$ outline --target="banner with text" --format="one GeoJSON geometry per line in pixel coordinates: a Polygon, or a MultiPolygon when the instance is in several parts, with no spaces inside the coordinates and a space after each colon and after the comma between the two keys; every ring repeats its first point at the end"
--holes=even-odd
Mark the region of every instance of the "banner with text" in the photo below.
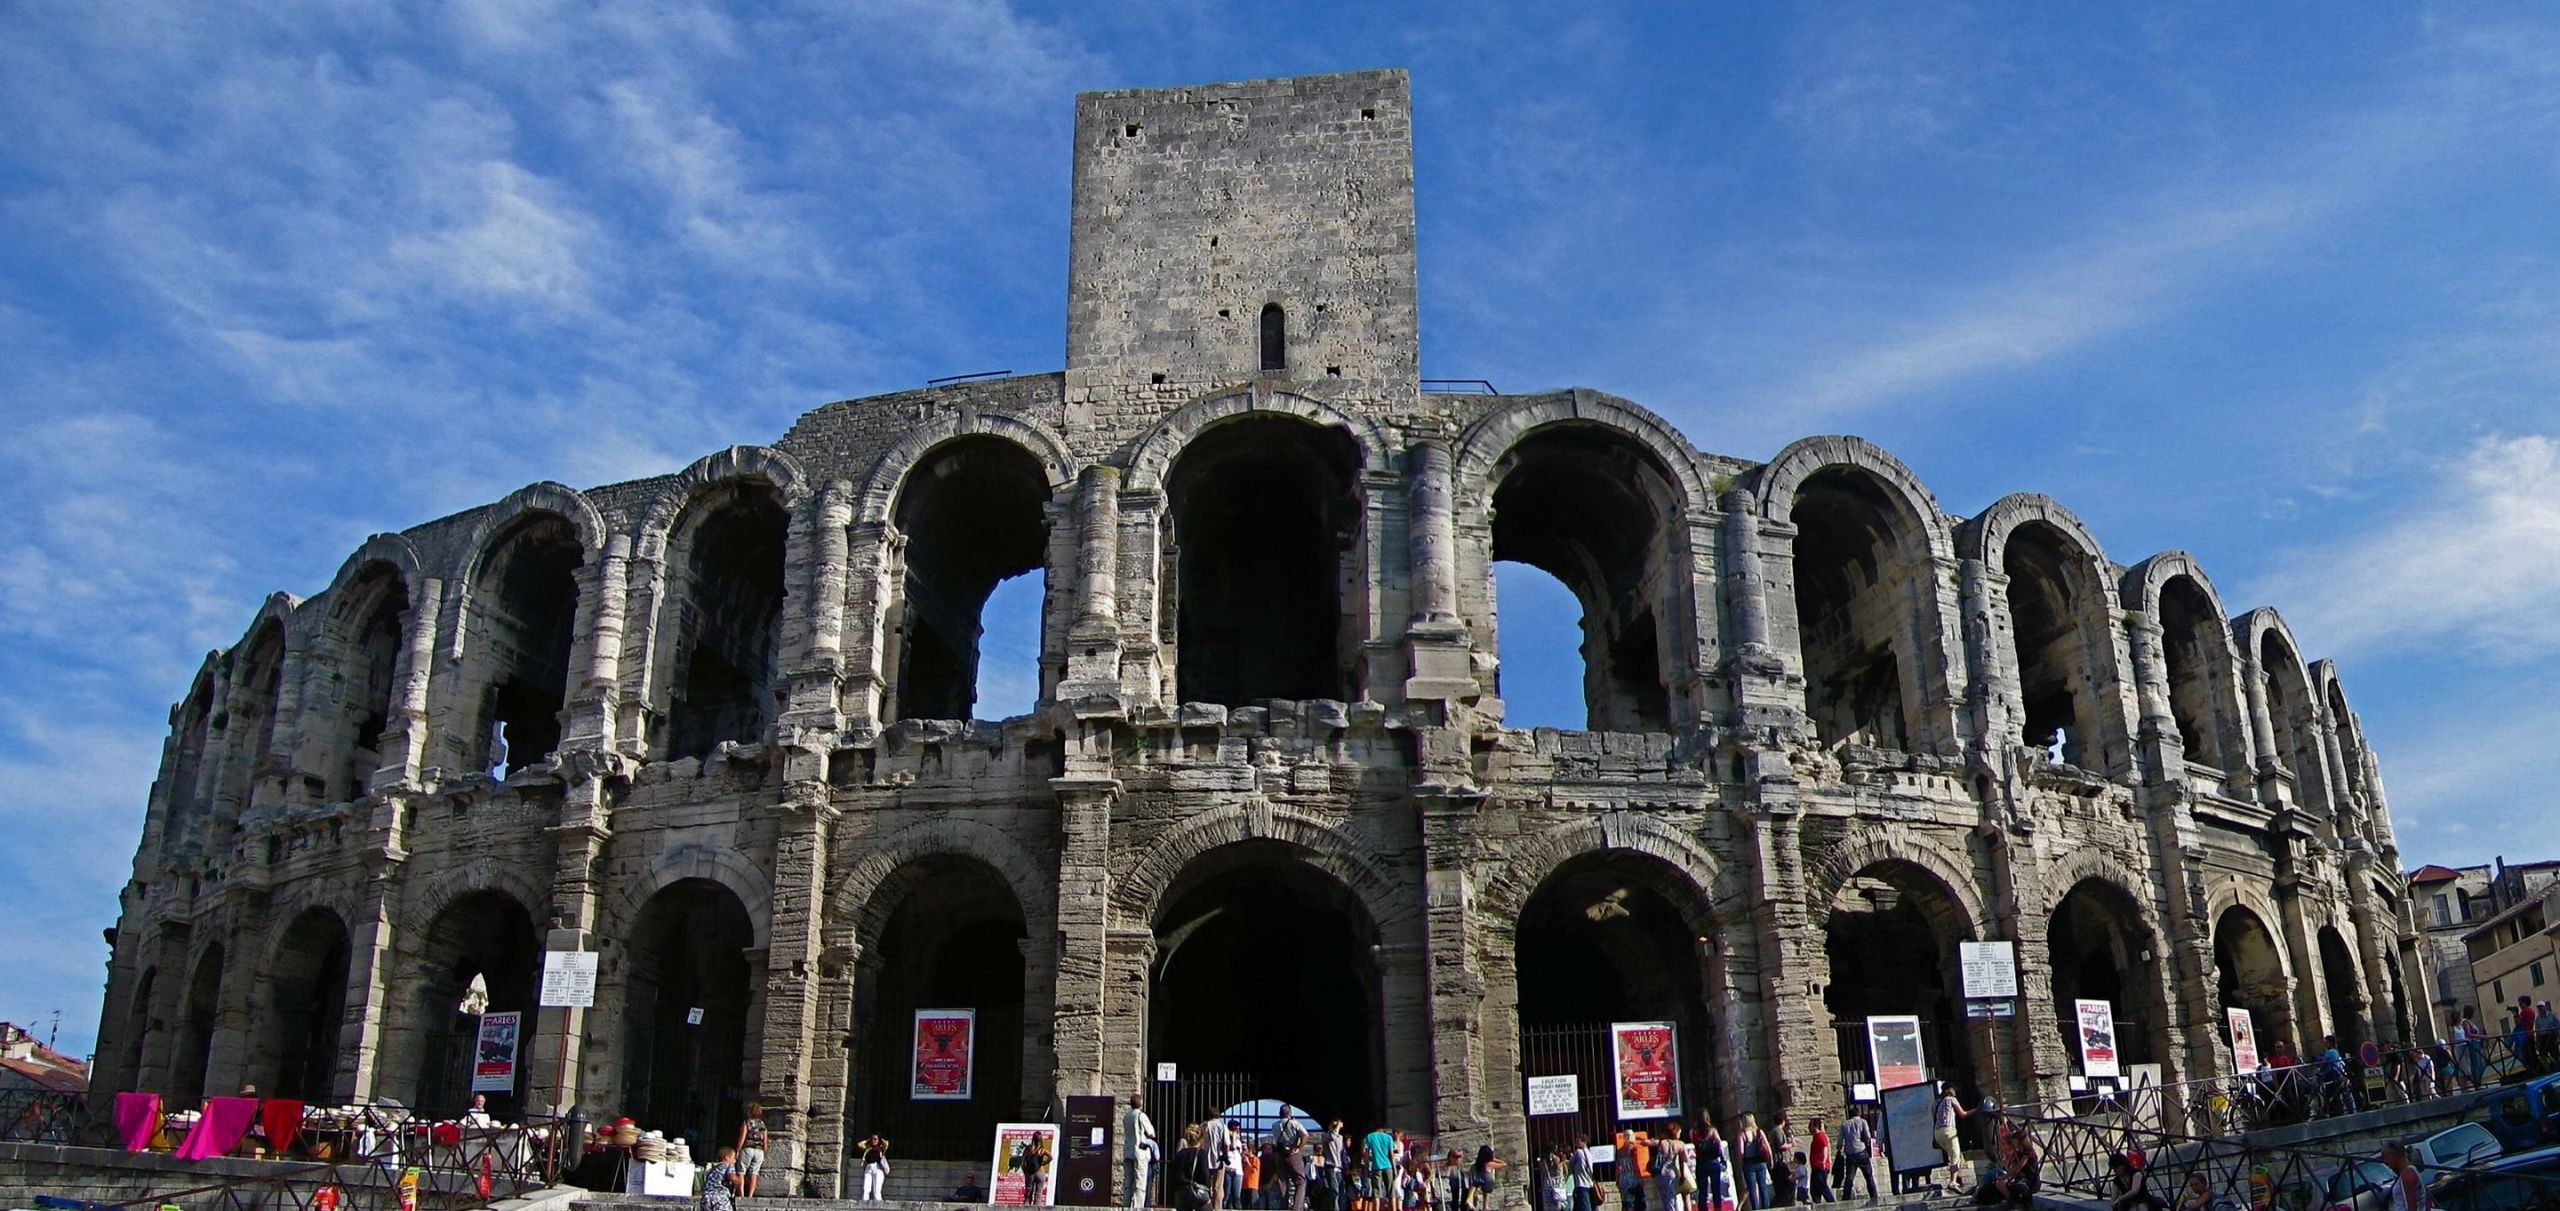
{"type": "Polygon", "coordinates": [[[486,1012],[481,1017],[474,1054],[472,1088],[473,1092],[506,1092],[514,1089],[521,1015],[518,1011],[486,1012]]]}
{"type": "Polygon", "coordinates": [[[1926,1066],[1919,1019],[1915,1016],[1872,1016],[1865,1020],[1876,1088],[1883,1091],[1925,1083],[1926,1066]]]}
{"type": "Polygon", "coordinates": [[[2226,1010],[2235,1071],[2244,1074],[2255,1072],[2260,1063],[2251,1010],[2235,1007],[2226,1010]]]}
{"type": "Polygon", "coordinates": [[[2084,1075],[2093,1079],[2115,1079],[2121,1077],[2111,1002],[2082,999],[2075,1002],[2084,1075]]]}
{"type": "Polygon", "coordinates": [[[974,1071],[974,1009],[920,1009],[915,1012],[910,1099],[965,1101],[971,1099],[974,1071]]]}
{"type": "Polygon", "coordinates": [[[1679,1072],[1675,1025],[1669,1022],[1633,1022],[1611,1024],[1618,1118],[1626,1119],[1679,1117],[1683,1112],[1679,1095],[1679,1072]]]}

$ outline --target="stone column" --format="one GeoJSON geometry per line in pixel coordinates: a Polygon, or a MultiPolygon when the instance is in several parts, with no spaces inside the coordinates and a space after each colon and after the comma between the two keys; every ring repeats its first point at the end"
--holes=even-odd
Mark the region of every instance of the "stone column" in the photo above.
{"type": "Polygon", "coordinates": [[[409,796],[397,790],[374,797],[364,859],[366,879],[356,920],[350,923],[349,991],[339,1044],[340,1066],[338,1085],[352,1101],[366,1101],[377,1095],[383,1062],[384,1034],[390,1013],[399,893],[406,860],[403,814],[409,796]]]}
{"type": "Polygon", "coordinates": [[[1116,633],[1118,616],[1117,585],[1120,468],[1098,463],[1085,469],[1079,491],[1079,540],[1077,552],[1080,627],[1106,627],[1116,633]]]}
{"type": "Polygon", "coordinates": [[[1413,622],[1452,623],[1457,621],[1453,490],[1450,451],[1438,440],[1425,440],[1411,447],[1411,480],[1408,491],[1408,552],[1413,588],[1413,622]]]}
{"type": "Polygon", "coordinates": [[[2249,715],[2250,730],[2257,757],[2256,765],[2261,801],[2281,805],[2292,801],[2284,785],[2282,756],[2278,751],[2263,669],[2256,651],[2244,651],[2241,655],[2241,672],[2249,715]]]}
{"type": "Polygon", "coordinates": [[[861,948],[851,924],[830,919],[820,927],[819,977],[820,985],[813,1043],[809,1055],[806,1142],[801,1151],[801,1190],[813,1198],[843,1197],[843,1154],[852,1062],[853,1021],[856,1001],[855,976],[860,967],[861,948]]]}
{"type": "Polygon", "coordinates": [[[882,724],[887,675],[887,614],[897,586],[890,583],[896,562],[894,548],[901,542],[894,528],[884,521],[869,521],[852,526],[847,547],[848,603],[842,627],[843,692],[842,705],[846,730],[859,734],[874,731],[882,724]]]}
{"type": "Polygon", "coordinates": [[[2136,757],[2142,768],[2146,783],[2185,782],[2185,759],[2183,740],[2176,723],[2164,660],[2165,641],[2159,623],[2151,614],[2134,615],[2127,626],[2135,683],[2139,724],[2136,739],[2136,757]]]}
{"type": "Polygon", "coordinates": [[[2363,991],[2363,1009],[2359,1023],[2366,1039],[2379,1039],[2376,1028],[2389,1020],[2391,969],[2386,943],[2389,932],[2388,915],[2378,912],[2372,888],[2375,854],[2358,838],[2354,838],[2346,849],[2347,897],[2363,991]]]}
{"type": "Polygon", "coordinates": [[[796,772],[821,775],[786,782],[776,845],[761,1035],[762,1054],[758,1100],[768,1108],[774,1141],[769,1158],[777,1190],[800,1191],[807,1168],[812,1072],[820,1044],[822,944],[821,925],[827,911],[828,854],[839,809],[831,802],[821,757],[796,772]]]}
{"type": "Polygon", "coordinates": [[[1121,789],[1117,780],[1080,772],[1050,780],[1058,805],[1060,831],[1056,969],[1052,1014],[1055,1060],[1051,1089],[1059,1096],[1102,1094],[1125,1096],[1129,1089],[1115,1088],[1110,1082],[1135,1078],[1135,1071],[1113,1071],[1104,1060],[1109,1034],[1134,1031],[1143,1046],[1146,1019],[1122,1020],[1107,1014],[1106,981],[1112,973],[1109,949],[1109,835],[1111,811],[1121,789]]]}
{"type": "MultiPolygon", "coordinates": [[[[1719,1014],[1740,1031],[1746,1010],[1758,1017],[1767,1057],[1762,1073],[1753,1074],[1735,1056],[1719,1076],[1719,1087],[1733,1091],[1765,1087],[1768,1107],[1800,1118],[1815,1112],[1836,1123],[1842,1110],[1833,1022],[1822,994],[1830,973],[1824,937],[1807,906],[1799,805],[1790,797],[1756,803],[1747,815],[1755,901],[1752,909],[1758,972],[1756,1003],[1747,1003],[1738,990],[1719,1014]]],[[[1731,958],[1722,960],[1730,981],[1731,958]]]]}
{"type": "Polygon", "coordinates": [[[412,588],[403,646],[395,666],[391,718],[387,720],[380,767],[369,781],[368,789],[377,792],[396,786],[416,787],[427,751],[430,692],[437,624],[443,601],[443,581],[433,578],[421,578],[412,588]]]}
{"type": "Polygon", "coordinates": [[[631,553],[631,538],[617,533],[580,569],[579,635],[586,641],[585,658],[573,686],[561,744],[563,749],[609,749],[614,747],[617,706],[628,603],[628,564],[631,553]]]}
{"type": "Polygon", "coordinates": [[[808,571],[809,600],[809,663],[834,672],[841,663],[849,576],[849,531],[853,510],[850,486],[843,480],[829,482],[819,497],[813,529],[814,560],[808,571]]]}
{"type": "Polygon", "coordinates": [[[1484,1026],[1482,1018],[1486,984],[1477,961],[1478,938],[1472,917],[1467,857],[1483,795],[1472,787],[1421,786],[1414,790],[1423,841],[1429,1047],[1436,1097],[1430,1116],[1438,1142],[1468,1148],[1490,1141],[1495,1109],[1478,1042],[1484,1026]]]}

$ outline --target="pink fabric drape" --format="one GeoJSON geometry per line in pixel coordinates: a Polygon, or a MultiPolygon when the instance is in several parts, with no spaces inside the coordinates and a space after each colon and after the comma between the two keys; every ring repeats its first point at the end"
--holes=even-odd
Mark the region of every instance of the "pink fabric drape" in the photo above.
{"type": "Polygon", "coordinates": [[[237,1146],[257,1117],[259,1099],[252,1097],[218,1097],[209,1099],[203,1112],[176,1154],[181,1160],[198,1160],[224,1156],[237,1146]]]}
{"type": "Polygon", "coordinates": [[[119,1092],[116,1097],[114,1112],[119,1136],[128,1152],[143,1152],[149,1150],[161,1124],[161,1099],[158,1094],[142,1092],[119,1092]]]}

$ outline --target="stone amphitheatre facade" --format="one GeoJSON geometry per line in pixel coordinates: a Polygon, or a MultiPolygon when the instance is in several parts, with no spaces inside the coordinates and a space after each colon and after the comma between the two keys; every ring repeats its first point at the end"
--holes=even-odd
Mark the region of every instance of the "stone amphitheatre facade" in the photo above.
{"type": "Polygon", "coordinates": [[[1523,1076],[1578,1071],[1587,1108],[1606,1100],[1606,1022],[1676,1022],[1690,1114],[1835,1108],[1866,1062],[1846,1031],[1867,1014],[1919,1014],[1937,1072],[2009,1098],[2058,1095],[2079,1062],[2064,1027],[2074,998],[2113,1000],[2127,1058],[2179,1079],[2229,1069],[2222,1009],[2245,1005],[2270,1037],[2408,1038],[2429,1002],[2376,764],[2330,663],[2307,661],[2272,608],[2232,614],[2185,553],[2115,563],[2062,504],[2026,494],[1952,517],[1895,457],[1855,437],[1808,437],[1763,463],[1703,453],[1638,404],[1586,389],[1527,395],[1427,391],[1418,371],[1410,105],[1402,73],[1380,72],[1080,98],[1066,369],[822,406],[773,443],[714,452],[680,473],[581,491],[552,482],[364,544],[314,597],[272,596],[233,648],[210,655],[178,706],[113,943],[96,1084],[190,1096],[252,1080],[269,1093],[459,1105],[472,1009],[531,1009],[543,950],[600,951],[595,1006],[527,1013],[528,1055],[503,1110],[576,1103],[695,1136],[732,1133],[745,1100],[774,1107],[779,1166],[810,1190],[835,1191],[846,1141],[878,1128],[915,1156],[985,1157],[987,1127],[1087,1093],[1263,1094],[1350,1119],[1516,1150],[1568,1120],[1524,1116],[1523,1076]],[[1506,728],[1492,565],[1547,570],[1581,600],[1588,731],[1506,728]],[[999,722],[972,720],[981,608],[998,581],[1043,577],[1037,709],[999,722]],[[912,1011],[977,1011],[975,1095],[963,1103],[908,1098],[912,1011]],[[1957,941],[2015,941],[2023,996],[2014,1022],[1966,1020],[1954,971],[1957,941]]]}

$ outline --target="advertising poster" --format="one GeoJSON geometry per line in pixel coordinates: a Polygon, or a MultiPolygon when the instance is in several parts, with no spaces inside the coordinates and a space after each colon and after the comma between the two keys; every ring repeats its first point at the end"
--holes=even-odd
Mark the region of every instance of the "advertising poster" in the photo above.
{"type": "Polygon", "coordinates": [[[2116,1079],[2121,1077],[2111,1002],[2084,999],[2075,1001],[2084,1074],[2093,1079],[2116,1079]]]}
{"type": "Polygon", "coordinates": [[[990,1206],[1056,1206],[1055,1185],[1060,1128],[1055,1124],[1000,1123],[995,1126],[995,1142],[988,1187],[990,1206]]]}
{"type": "Polygon", "coordinates": [[[2235,1071],[2241,1073],[2254,1073],[2261,1063],[2254,1035],[2254,1027],[2251,1011],[2244,1008],[2228,1008],[2227,1017],[2235,1071]]]}
{"type": "Polygon", "coordinates": [[[972,1097],[974,1050],[974,1009],[919,1009],[915,1013],[910,1099],[921,1101],[965,1101],[972,1097]]]}
{"type": "Polygon", "coordinates": [[[1916,1016],[1876,1016],[1865,1019],[1876,1087],[1883,1091],[1925,1083],[1926,1065],[1919,1020],[1916,1016]]]}
{"type": "Polygon", "coordinates": [[[518,1011],[488,1012],[481,1016],[474,1056],[471,1088],[475,1092],[507,1092],[514,1088],[521,1015],[518,1011]]]}
{"type": "Polygon", "coordinates": [[[1616,1082],[1617,1117],[1623,1119],[1679,1117],[1684,1111],[1679,1099],[1679,1073],[1675,1027],[1671,1022],[1612,1023],[1611,1029],[1616,1082]]]}

